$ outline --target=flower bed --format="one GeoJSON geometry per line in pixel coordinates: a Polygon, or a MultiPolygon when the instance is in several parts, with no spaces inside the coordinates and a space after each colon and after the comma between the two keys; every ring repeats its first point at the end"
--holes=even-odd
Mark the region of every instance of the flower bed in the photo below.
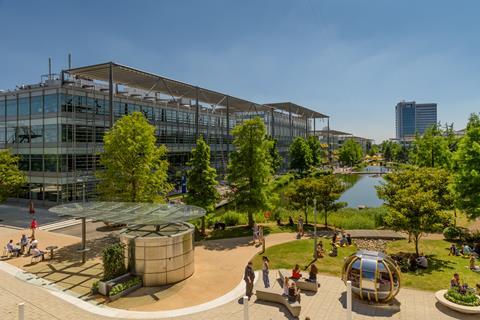
{"type": "Polygon", "coordinates": [[[451,288],[445,293],[444,298],[452,302],[460,305],[473,307],[480,306],[480,298],[476,295],[474,290],[471,288],[451,288]]]}
{"type": "Polygon", "coordinates": [[[141,287],[142,285],[142,281],[140,277],[133,277],[124,282],[115,284],[110,290],[109,292],[109,296],[111,300],[115,300],[141,287]]]}

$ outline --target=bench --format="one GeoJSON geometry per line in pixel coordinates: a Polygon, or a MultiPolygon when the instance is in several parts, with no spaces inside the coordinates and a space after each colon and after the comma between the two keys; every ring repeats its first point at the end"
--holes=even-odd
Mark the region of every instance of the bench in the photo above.
{"type": "Polygon", "coordinates": [[[284,278],[287,277],[291,280],[296,282],[297,287],[301,290],[308,291],[317,292],[318,290],[318,282],[313,282],[307,281],[302,275],[302,278],[297,280],[290,277],[291,273],[289,270],[283,269],[279,269],[278,272],[283,287],[284,282],[284,278]]]}
{"type": "Polygon", "coordinates": [[[288,297],[284,296],[282,291],[279,289],[269,288],[261,289],[257,289],[255,294],[257,300],[259,300],[277,303],[284,305],[293,316],[299,317],[301,310],[301,305],[298,301],[293,302],[289,301],[288,297]]]}

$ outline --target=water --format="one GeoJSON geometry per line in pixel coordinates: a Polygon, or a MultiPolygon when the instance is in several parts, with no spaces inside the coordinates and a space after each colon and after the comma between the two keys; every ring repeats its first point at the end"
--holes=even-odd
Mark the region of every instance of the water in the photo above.
{"type": "Polygon", "coordinates": [[[385,170],[384,168],[376,166],[368,166],[361,171],[366,172],[371,172],[371,174],[361,174],[345,176],[344,179],[347,183],[351,185],[342,195],[339,200],[341,202],[347,202],[349,207],[356,208],[361,205],[369,207],[377,207],[383,204],[383,200],[379,199],[376,192],[375,186],[379,185],[384,179],[380,176],[372,176],[376,173],[380,172],[380,170],[385,170]]]}

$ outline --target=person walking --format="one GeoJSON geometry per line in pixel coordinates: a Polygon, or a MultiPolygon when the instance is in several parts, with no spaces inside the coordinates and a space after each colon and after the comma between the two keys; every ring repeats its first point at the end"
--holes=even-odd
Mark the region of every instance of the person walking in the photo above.
{"type": "Polygon", "coordinates": [[[269,261],[268,257],[264,256],[262,257],[263,263],[262,272],[263,280],[265,288],[269,288],[270,287],[269,276],[269,261]]]}
{"type": "Polygon", "coordinates": [[[32,231],[32,233],[31,238],[35,238],[35,231],[38,227],[38,224],[35,218],[33,218],[31,223],[30,228],[32,231]]]}
{"type": "Polygon", "coordinates": [[[298,231],[299,237],[303,237],[304,235],[304,222],[302,217],[300,216],[298,220],[298,231]]]}
{"type": "Polygon", "coordinates": [[[253,293],[253,289],[255,276],[255,273],[253,269],[253,264],[250,260],[245,268],[244,275],[244,280],[246,284],[246,295],[250,301],[250,299],[253,293]]]}

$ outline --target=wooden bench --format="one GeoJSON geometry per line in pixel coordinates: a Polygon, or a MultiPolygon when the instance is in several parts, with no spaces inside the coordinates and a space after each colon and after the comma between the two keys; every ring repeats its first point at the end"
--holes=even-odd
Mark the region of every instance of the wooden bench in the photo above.
{"type": "Polygon", "coordinates": [[[278,272],[283,287],[284,282],[284,278],[287,277],[292,281],[295,281],[297,286],[300,290],[316,292],[318,291],[318,282],[313,282],[307,281],[303,276],[302,274],[302,278],[297,280],[290,277],[291,275],[291,271],[284,269],[279,269],[278,272]]]}
{"type": "Polygon", "coordinates": [[[277,303],[284,305],[293,316],[299,317],[301,310],[301,305],[298,301],[293,302],[289,301],[288,297],[284,296],[280,288],[275,289],[275,288],[256,289],[256,299],[259,300],[277,303]]]}

